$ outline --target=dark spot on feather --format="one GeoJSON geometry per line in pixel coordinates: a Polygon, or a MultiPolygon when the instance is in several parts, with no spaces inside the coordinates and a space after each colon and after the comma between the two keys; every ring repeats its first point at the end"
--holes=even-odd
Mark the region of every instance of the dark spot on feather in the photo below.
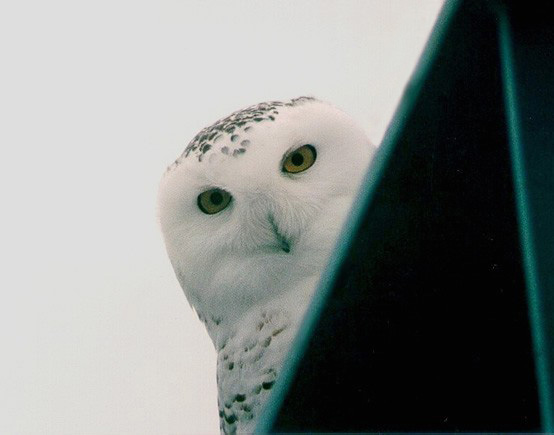
{"type": "Polygon", "coordinates": [[[276,381],[270,381],[268,382],[264,382],[262,383],[262,387],[264,390],[268,390],[271,389],[275,382],[276,381]]]}
{"type": "Polygon", "coordinates": [[[232,424],[235,423],[237,419],[235,415],[234,414],[228,415],[230,416],[225,415],[225,420],[228,424],[232,424]]]}
{"type": "Polygon", "coordinates": [[[246,395],[242,394],[238,394],[236,395],[234,400],[237,402],[244,402],[246,399],[246,395]]]}

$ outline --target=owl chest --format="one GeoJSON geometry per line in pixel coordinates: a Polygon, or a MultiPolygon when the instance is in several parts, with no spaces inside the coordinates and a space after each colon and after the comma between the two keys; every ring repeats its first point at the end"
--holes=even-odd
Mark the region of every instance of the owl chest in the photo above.
{"type": "Polygon", "coordinates": [[[236,329],[220,346],[218,353],[217,375],[219,416],[222,433],[248,432],[253,430],[260,412],[266,402],[280,372],[283,364],[284,357],[288,351],[297,329],[297,322],[286,312],[274,310],[264,310],[248,316],[238,324],[236,329]]]}

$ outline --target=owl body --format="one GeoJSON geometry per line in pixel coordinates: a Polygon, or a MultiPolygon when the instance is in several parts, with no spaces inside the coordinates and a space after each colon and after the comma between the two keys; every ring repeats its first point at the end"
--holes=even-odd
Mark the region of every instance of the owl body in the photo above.
{"type": "Polygon", "coordinates": [[[270,394],[282,366],[284,358],[297,331],[314,284],[298,288],[299,293],[306,293],[300,298],[300,303],[285,297],[279,297],[249,311],[227,337],[219,344],[217,365],[218,403],[221,433],[232,433],[237,430],[248,433],[253,431],[257,417],[270,394]]]}
{"type": "Polygon", "coordinates": [[[251,431],[279,374],[285,357],[335,242],[374,150],[364,133],[347,115],[328,104],[306,96],[288,101],[263,103],[236,112],[201,131],[164,175],[159,190],[159,215],[167,250],[178,279],[189,301],[205,325],[218,353],[218,378],[219,412],[222,432],[251,431]]]}

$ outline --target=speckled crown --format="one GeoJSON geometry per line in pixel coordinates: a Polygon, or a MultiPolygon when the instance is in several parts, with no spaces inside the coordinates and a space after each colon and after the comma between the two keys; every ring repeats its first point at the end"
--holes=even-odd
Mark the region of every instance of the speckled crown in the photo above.
{"type": "Polygon", "coordinates": [[[275,121],[281,107],[293,107],[309,101],[316,101],[313,97],[302,96],[288,101],[273,101],[260,103],[237,111],[228,116],[201,130],[190,142],[181,155],[167,170],[170,170],[177,166],[184,159],[193,156],[201,163],[209,151],[215,152],[219,151],[228,156],[236,157],[245,153],[250,143],[247,132],[252,129],[254,124],[267,121],[271,122],[275,121]]]}

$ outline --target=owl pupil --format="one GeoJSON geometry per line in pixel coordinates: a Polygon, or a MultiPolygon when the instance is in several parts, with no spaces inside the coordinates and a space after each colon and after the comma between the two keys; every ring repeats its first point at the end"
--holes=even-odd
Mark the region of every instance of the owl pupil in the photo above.
{"type": "Polygon", "coordinates": [[[304,161],[304,157],[299,153],[294,153],[291,159],[292,164],[296,166],[300,166],[302,165],[304,161]]]}
{"type": "Polygon", "coordinates": [[[223,201],[223,195],[219,192],[213,192],[210,196],[210,201],[215,205],[220,205],[223,201]]]}

